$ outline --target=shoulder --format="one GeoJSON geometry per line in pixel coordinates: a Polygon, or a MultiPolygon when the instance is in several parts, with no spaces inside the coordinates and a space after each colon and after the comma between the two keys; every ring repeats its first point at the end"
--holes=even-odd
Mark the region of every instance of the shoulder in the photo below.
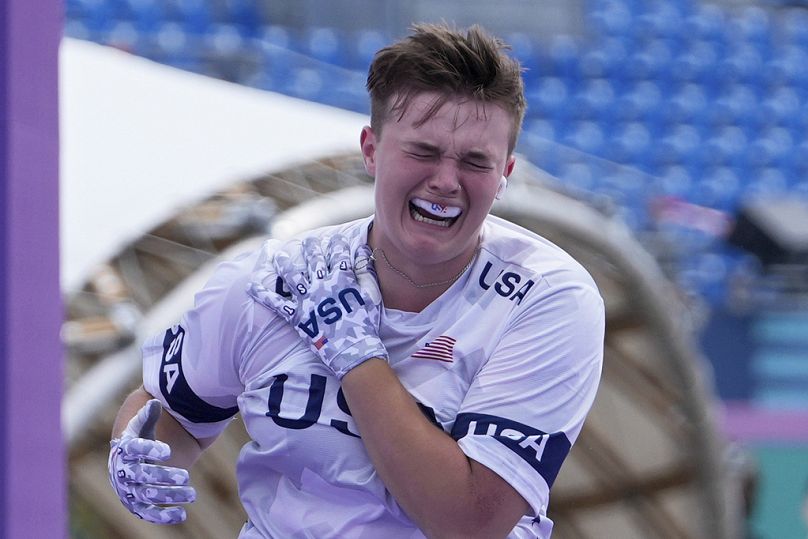
{"type": "Polygon", "coordinates": [[[477,284],[487,292],[509,299],[515,312],[539,312],[553,305],[565,304],[576,309],[585,305],[587,310],[603,313],[603,301],[595,282],[587,270],[575,259],[556,244],[529,230],[494,216],[490,216],[486,221],[480,255],[477,266],[477,284]]]}
{"type": "Polygon", "coordinates": [[[485,223],[483,242],[481,248],[484,255],[505,265],[522,271],[532,278],[544,280],[547,285],[556,286],[566,283],[576,283],[597,290],[597,286],[589,273],[581,264],[562,248],[538,234],[496,216],[489,216],[485,223]]]}

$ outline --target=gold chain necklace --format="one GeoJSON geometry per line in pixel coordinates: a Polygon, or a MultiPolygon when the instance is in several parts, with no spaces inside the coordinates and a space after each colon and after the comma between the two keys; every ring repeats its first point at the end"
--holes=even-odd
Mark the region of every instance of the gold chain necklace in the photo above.
{"type": "Polygon", "coordinates": [[[479,241],[478,245],[468,263],[464,266],[462,270],[454,276],[445,280],[421,284],[417,283],[405,273],[401,270],[392,265],[381,248],[375,248],[372,252],[371,259],[375,261],[378,260],[376,257],[377,252],[380,253],[382,258],[388,267],[411,284],[409,285],[419,289],[439,286],[449,284],[455,281],[468,270],[475,260],[480,250],[479,241]]]}

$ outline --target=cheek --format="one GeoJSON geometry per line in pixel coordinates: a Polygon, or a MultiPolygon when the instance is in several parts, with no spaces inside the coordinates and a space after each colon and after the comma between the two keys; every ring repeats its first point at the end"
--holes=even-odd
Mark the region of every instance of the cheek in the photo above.
{"type": "Polygon", "coordinates": [[[406,197],[406,192],[395,182],[391,182],[388,177],[387,181],[377,182],[375,190],[375,200],[377,208],[382,208],[388,211],[395,211],[398,207],[402,205],[406,197]]]}

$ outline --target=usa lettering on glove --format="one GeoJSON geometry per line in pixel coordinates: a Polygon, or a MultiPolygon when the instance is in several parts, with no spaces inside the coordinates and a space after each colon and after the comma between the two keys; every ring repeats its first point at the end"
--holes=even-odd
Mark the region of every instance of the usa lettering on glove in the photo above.
{"type": "Polygon", "coordinates": [[[175,504],[185,504],[193,502],[196,496],[195,490],[189,484],[189,474],[185,469],[155,464],[169,459],[172,451],[166,443],[155,440],[154,430],[162,409],[160,402],[154,399],[146,403],[129,422],[120,437],[112,440],[108,463],[109,480],[112,487],[125,507],[139,518],[157,524],[175,524],[185,521],[187,516],[185,508],[175,504]]]}
{"type": "Polygon", "coordinates": [[[387,359],[387,352],[378,335],[380,315],[380,299],[368,247],[364,246],[357,251],[356,259],[360,267],[355,271],[348,240],[339,233],[329,238],[325,253],[319,238],[309,237],[302,242],[292,242],[274,252],[264,274],[254,277],[248,292],[258,301],[271,309],[293,326],[304,341],[308,342],[313,352],[341,379],[352,369],[372,357],[387,359]],[[284,295],[276,283],[279,278],[291,292],[291,296],[284,295]]]}

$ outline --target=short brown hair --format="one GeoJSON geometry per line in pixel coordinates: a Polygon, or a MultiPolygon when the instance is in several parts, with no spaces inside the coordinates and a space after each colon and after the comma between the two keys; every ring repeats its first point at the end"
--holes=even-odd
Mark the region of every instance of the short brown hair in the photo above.
{"type": "Polygon", "coordinates": [[[419,122],[428,121],[450,97],[460,96],[501,105],[514,121],[509,142],[509,153],[515,147],[526,107],[521,67],[519,62],[505,53],[509,46],[477,25],[464,30],[457,30],[442,24],[418,24],[413,26],[411,35],[377,52],[369,69],[367,86],[371,99],[371,128],[380,138],[382,126],[392,112],[398,112],[400,118],[406,111],[413,96],[424,91],[439,92],[443,97],[434,103],[419,122]]]}

